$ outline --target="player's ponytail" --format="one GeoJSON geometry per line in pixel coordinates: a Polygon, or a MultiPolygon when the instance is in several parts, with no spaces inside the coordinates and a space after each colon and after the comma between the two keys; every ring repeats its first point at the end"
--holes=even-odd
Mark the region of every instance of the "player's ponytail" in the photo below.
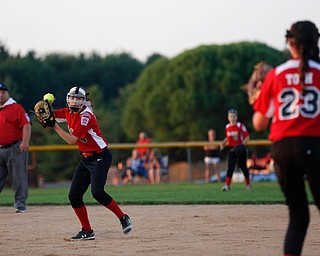
{"type": "Polygon", "coordinates": [[[300,74],[300,83],[302,91],[304,91],[305,73],[309,67],[308,60],[313,60],[320,63],[319,54],[319,46],[318,48],[319,33],[317,28],[313,22],[307,21],[301,21],[294,23],[291,27],[287,32],[286,36],[287,40],[294,44],[297,50],[300,60],[300,68],[299,66],[300,74]]]}

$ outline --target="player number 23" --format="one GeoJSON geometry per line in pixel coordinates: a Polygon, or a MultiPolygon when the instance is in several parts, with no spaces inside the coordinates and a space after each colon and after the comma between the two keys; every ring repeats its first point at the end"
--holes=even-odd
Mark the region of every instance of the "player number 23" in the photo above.
{"type": "Polygon", "coordinates": [[[302,117],[312,118],[318,115],[320,110],[319,102],[320,98],[319,89],[313,86],[305,88],[305,94],[300,93],[297,89],[293,88],[286,88],[281,91],[278,99],[280,103],[279,112],[279,116],[280,120],[287,120],[296,118],[300,115],[304,116],[302,117]]]}

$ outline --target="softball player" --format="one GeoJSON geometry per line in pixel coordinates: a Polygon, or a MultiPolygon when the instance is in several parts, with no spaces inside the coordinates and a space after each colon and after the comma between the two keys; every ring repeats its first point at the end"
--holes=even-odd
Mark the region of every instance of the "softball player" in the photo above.
{"type": "Polygon", "coordinates": [[[247,166],[247,151],[246,144],[250,138],[249,133],[245,126],[242,123],[238,122],[238,112],[234,109],[230,109],[228,112],[228,119],[229,123],[226,126],[226,137],[222,142],[220,146],[220,150],[224,149],[225,145],[227,145],[228,153],[227,162],[228,160],[228,166],[226,179],[225,184],[222,188],[222,191],[229,191],[233,173],[235,169],[237,162],[239,167],[242,171],[244,175],[245,179],[246,185],[247,190],[251,190],[251,186],[250,182],[249,173],[247,166]]]}
{"type": "Polygon", "coordinates": [[[280,186],[285,196],[289,212],[289,222],[284,245],[284,255],[300,255],[309,223],[309,211],[305,185],[305,176],[309,184],[316,205],[320,210],[320,102],[320,66],[318,40],[319,34],[317,27],[311,21],[300,21],[293,24],[286,34],[286,41],[292,58],[269,72],[263,84],[260,95],[254,105],[253,126],[258,131],[266,129],[272,117],[269,139],[273,141],[271,152],[280,186]]]}
{"type": "Polygon", "coordinates": [[[69,193],[69,198],[71,205],[81,224],[82,230],[75,236],[69,240],[95,240],[95,235],[90,224],[86,207],[83,200],[83,196],[91,183],[91,191],[94,198],[101,204],[113,212],[119,219],[123,229],[123,233],[127,234],[132,228],[131,221],[128,215],[124,213],[110,195],[103,190],[107,179],[107,175],[112,161],[112,155],[108,148],[108,144],[101,132],[96,118],[92,111],[92,109],[86,106],[86,93],[82,88],[76,87],[72,87],[68,93],[66,99],[68,108],[53,111],[57,122],[67,122],[69,132],[64,131],[56,122],[54,129],[68,144],[76,144],[81,152],[81,159],[75,171],[72,181],[69,193]]]}

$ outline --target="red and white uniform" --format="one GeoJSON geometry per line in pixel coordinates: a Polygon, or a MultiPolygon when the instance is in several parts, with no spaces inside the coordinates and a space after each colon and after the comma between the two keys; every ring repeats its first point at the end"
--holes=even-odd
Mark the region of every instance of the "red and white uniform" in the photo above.
{"type": "Polygon", "coordinates": [[[259,97],[255,103],[253,109],[272,119],[269,136],[269,140],[276,141],[286,137],[320,137],[320,64],[309,59],[309,65],[310,69],[305,73],[305,94],[301,92],[300,84],[299,67],[300,61],[297,59],[292,59],[269,71],[266,77],[259,97]]]}
{"type": "Polygon", "coordinates": [[[234,125],[231,125],[230,123],[226,125],[226,134],[227,142],[228,140],[227,146],[232,147],[242,144],[243,140],[248,136],[249,136],[249,133],[245,126],[242,123],[238,122],[234,125]]]}
{"type": "Polygon", "coordinates": [[[0,145],[7,145],[22,139],[22,134],[23,128],[26,124],[30,124],[30,119],[28,115],[25,111],[23,107],[11,98],[3,105],[3,106],[0,110],[1,111],[0,116],[0,145]]]}
{"type": "Polygon", "coordinates": [[[95,116],[90,108],[85,107],[78,113],[75,113],[68,109],[70,108],[65,108],[58,110],[54,110],[55,117],[57,122],[68,122],[68,127],[69,133],[79,138],[79,139],[76,143],[78,147],[81,152],[92,152],[98,151],[108,146],[107,140],[103,136],[95,116]]]}

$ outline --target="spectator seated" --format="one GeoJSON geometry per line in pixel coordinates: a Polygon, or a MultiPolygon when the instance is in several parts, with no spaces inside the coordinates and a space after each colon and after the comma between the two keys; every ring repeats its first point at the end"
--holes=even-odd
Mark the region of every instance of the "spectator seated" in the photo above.
{"type": "Polygon", "coordinates": [[[258,174],[270,174],[270,167],[271,157],[269,152],[267,155],[260,157],[255,153],[254,152],[249,160],[248,158],[248,163],[247,163],[249,171],[251,176],[251,180],[254,180],[254,176],[258,174]]]}
{"type": "Polygon", "coordinates": [[[168,175],[168,168],[169,162],[169,158],[166,154],[165,156],[162,156],[159,161],[160,163],[160,172],[161,176],[168,175]]]}

